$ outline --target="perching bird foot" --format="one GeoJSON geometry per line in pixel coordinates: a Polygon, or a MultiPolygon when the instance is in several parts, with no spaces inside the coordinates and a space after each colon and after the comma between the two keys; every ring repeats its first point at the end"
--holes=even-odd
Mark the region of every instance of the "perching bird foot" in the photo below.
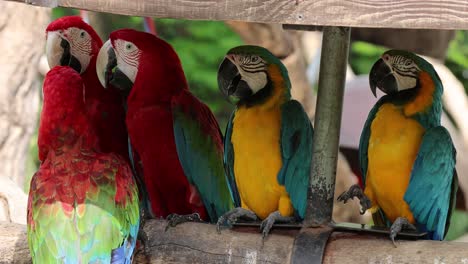
{"type": "Polygon", "coordinates": [[[397,247],[396,243],[395,242],[395,238],[402,229],[412,230],[416,230],[418,229],[405,218],[403,217],[398,217],[393,223],[391,227],[390,228],[390,237],[392,241],[394,246],[397,247]]]}
{"type": "Polygon", "coordinates": [[[255,213],[249,210],[239,207],[238,207],[229,211],[220,217],[219,218],[217,222],[217,232],[220,233],[221,231],[221,225],[227,225],[229,228],[232,227],[232,224],[236,223],[239,218],[245,218],[249,220],[256,221],[257,217],[255,213]]]}
{"type": "Polygon", "coordinates": [[[287,217],[281,216],[280,212],[278,211],[274,211],[276,212],[271,213],[267,218],[263,220],[260,226],[260,230],[262,231],[262,244],[269,233],[275,222],[287,223],[294,222],[296,218],[292,217],[287,217]]]}
{"type": "Polygon", "coordinates": [[[360,212],[361,215],[365,213],[367,209],[371,208],[371,202],[369,198],[364,194],[362,190],[358,184],[355,184],[350,187],[348,191],[343,192],[337,199],[337,201],[341,201],[345,203],[350,199],[354,199],[352,198],[357,197],[359,199],[361,207],[360,212]]]}
{"type": "Polygon", "coordinates": [[[169,228],[170,227],[174,227],[182,223],[189,222],[203,222],[203,221],[198,213],[195,213],[187,215],[180,215],[173,213],[175,214],[172,214],[168,215],[166,219],[168,223],[167,224],[165,230],[166,232],[169,228]]]}

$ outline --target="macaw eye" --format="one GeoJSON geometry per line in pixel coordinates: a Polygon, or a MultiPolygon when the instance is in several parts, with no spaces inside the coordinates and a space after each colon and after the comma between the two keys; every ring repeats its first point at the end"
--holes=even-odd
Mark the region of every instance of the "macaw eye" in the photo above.
{"type": "Polygon", "coordinates": [[[257,56],[253,56],[252,58],[251,56],[251,62],[256,63],[257,62],[259,58],[257,56]]]}
{"type": "Polygon", "coordinates": [[[405,66],[410,66],[411,65],[411,61],[406,61],[405,64],[405,66]]]}
{"type": "Polygon", "coordinates": [[[128,50],[131,50],[132,46],[130,43],[127,43],[125,47],[127,51],[128,50]]]}
{"type": "Polygon", "coordinates": [[[82,30],[80,33],[80,38],[84,38],[86,34],[86,32],[82,30]]]}

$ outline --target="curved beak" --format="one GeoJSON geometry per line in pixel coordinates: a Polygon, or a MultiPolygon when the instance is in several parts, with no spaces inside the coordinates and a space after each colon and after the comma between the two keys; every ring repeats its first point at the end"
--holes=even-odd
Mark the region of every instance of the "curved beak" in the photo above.
{"type": "Polygon", "coordinates": [[[111,44],[110,39],[104,43],[99,52],[96,61],[96,69],[98,78],[100,82],[103,87],[107,88],[108,86],[114,70],[117,66],[117,62],[115,52],[111,44]]]}
{"type": "Polygon", "coordinates": [[[116,54],[110,40],[109,40],[104,43],[99,52],[96,62],[96,69],[99,81],[106,88],[110,86],[118,88],[126,98],[130,91],[133,86],[133,82],[119,69],[116,54]]]}
{"type": "Polygon", "coordinates": [[[399,91],[397,82],[390,68],[383,60],[384,59],[379,59],[373,66],[370,72],[369,77],[369,81],[371,90],[375,97],[377,97],[376,93],[376,89],[379,88],[383,92],[387,94],[393,94],[399,91]]]}
{"type": "Polygon", "coordinates": [[[217,77],[218,81],[218,86],[221,92],[228,98],[232,96],[241,99],[249,96],[253,93],[247,83],[243,80],[241,75],[236,65],[232,61],[230,55],[227,55],[220,65],[218,71],[217,77]]]}
{"type": "Polygon", "coordinates": [[[47,33],[46,51],[48,63],[50,68],[52,68],[58,65],[65,66],[70,66],[79,73],[83,73],[81,71],[82,69],[81,64],[77,58],[72,55],[71,50],[70,44],[66,37],[57,31],[52,31],[47,33]]]}

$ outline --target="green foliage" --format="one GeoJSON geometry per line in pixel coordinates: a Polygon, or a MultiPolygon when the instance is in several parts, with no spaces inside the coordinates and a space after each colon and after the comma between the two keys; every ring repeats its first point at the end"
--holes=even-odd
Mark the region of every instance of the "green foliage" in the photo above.
{"type": "Polygon", "coordinates": [[[447,57],[445,63],[455,75],[463,84],[467,93],[468,93],[468,31],[456,31],[455,39],[451,41],[447,54],[447,57]]]}

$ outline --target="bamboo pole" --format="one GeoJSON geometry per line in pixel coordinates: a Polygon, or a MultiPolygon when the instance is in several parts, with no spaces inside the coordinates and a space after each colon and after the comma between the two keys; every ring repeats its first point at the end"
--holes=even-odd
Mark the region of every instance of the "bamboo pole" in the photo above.
{"type": "Polygon", "coordinates": [[[314,129],[312,165],[308,191],[307,211],[305,216],[304,225],[307,227],[327,224],[331,221],[332,217],[338,149],[342,107],[347,64],[351,29],[342,27],[325,27],[323,34],[321,60],[316,112],[314,129]]]}

